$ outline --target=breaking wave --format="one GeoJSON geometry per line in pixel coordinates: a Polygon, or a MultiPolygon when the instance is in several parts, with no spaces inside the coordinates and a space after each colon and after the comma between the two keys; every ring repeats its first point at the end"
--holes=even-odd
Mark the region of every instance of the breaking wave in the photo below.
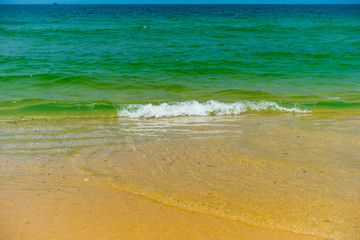
{"type": "Polygon", "coordinates": [[[184,116],[199,116],[222,115],[232,115],[241,114],[247,112],[254,112],[271,111],[299,113],[307,113],[312,111],[310,109],[306,109],[298,104],[294,104],[284,103],[284,104],[268,101],[257,101],[253,102],[249,101],[243,101],[231,103],[226,103],[212,100],[202,103],[195,101],[191,101],[174,103],[146,104],[133,104],[119,105],[117,108],[118,116],[122,117],[139,118],[152,118],[184,116]]]}

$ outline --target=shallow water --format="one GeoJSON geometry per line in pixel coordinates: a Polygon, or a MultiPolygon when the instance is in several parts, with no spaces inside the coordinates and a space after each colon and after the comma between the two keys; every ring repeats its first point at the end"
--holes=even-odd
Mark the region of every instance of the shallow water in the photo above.
{"type": "Polygon", "coordinates": [[[218,217],[247,223],[257,226],[306,234],[333,239],[355,239],[359,237],[360,176],[359,141],[359,117],[350,116],[334,117],[284,114],[261,116],[256,114],[236,117],[190,117],[163,119],[134,120],[104,119],[32,120],[2,122],[0,159],[2,164],[2,179],[9,175],[13,179],[24,174],[39,174],[44,168],[51,172],[63,172],[79,178],[85,175],[93,181],[101,182],[107,186],[143,196],[166,205],[197,213],[204,213],[218,217]]]}

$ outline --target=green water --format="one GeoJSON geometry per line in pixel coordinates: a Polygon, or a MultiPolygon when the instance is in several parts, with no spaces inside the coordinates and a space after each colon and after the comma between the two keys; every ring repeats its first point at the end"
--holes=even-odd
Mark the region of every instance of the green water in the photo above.
{"type": "Polygon", "coordinates": [[[358,113],[360,109],[360,14],[360,5],[59,5],[55,6],[49,5],[1,5],[0,13],[0,116],[13,117],[90,114],[114,115],[136,117],[196,115],[241,114],[248,112],[297,112],[301,113],[334,112],[341,114],[347,112],[358,113]]]}

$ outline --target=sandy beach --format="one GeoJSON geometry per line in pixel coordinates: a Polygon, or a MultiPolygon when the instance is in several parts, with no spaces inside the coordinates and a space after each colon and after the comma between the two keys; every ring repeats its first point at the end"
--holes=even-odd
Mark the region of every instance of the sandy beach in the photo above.
{"type": "Polygon", "coordinates": [[[357,136],[359,120],[350,116],[335,120],[306,116],[255,116],[238,117],[196,117],[149,120],[104,120],[100,119],[28,120],[2,122],[1,177],[0,217],[1,239],[216,239],[356,239],[359,235],[359,174],[356,167],[358,145],[357,136]],[[318,125],[331,126],[325,129],[318,125]]]}
{"type": "Polygon", "coordinates": [[[2,210],[0,214],[0,239],[18,239],[24,240],[47,239],[77,239],[81,240],[100,239],[206,239],[293,239],[322,239],[311,236],[276,230],[265,229],[249,225],[236,221],[226,220],[205,214],[181,210],[143,197],[116,189],[106,184],[97,182],[92,179],[86,182],[81,178],[61,177],[61,173],[59,172],[51,176],[35,177],[20,177],[14,185],[1,186],[1,192],[0,205],[2,210]]]}

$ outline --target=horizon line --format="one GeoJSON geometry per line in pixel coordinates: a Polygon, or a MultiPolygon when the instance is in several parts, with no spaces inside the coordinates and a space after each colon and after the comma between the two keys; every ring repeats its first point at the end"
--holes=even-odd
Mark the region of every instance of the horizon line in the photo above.
{"type": "Polygon", "coordinates": [[[360,5],[359,3],[59,3],[55,2],[53,3],[21,3],[0,3],[0,5],[360,5]]]}

